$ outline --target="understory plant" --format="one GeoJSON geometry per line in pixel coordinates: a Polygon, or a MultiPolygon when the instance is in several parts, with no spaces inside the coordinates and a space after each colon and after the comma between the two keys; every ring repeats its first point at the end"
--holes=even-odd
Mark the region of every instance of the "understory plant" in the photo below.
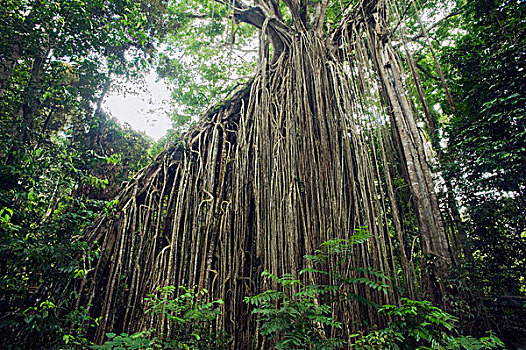
{"type": "Polygon", "coordinates": [[[382,329],[374,330],[368,333],[358,333],[351,336],[354,340],[350,347],[357,349],[367,349],[376,350],[387,349],[400,350],[405,349],[409,350],[418,349],[449,349],[453,350],[503,349],[504,345],[502,341],[491,333],[487,337],[477,338],[470,336],[458,335],[457,324],[457,318],[434,306],[428,301],[419,301],[402,298],[400,306],[392,305],[384,305],[379,308],[378,312],[389,320],[388,326],[382,329]]]}
{"type": "MultiPolygon", "coordinates": [[[[244,297],[245,302],[254,307],[252,311],[260,324],[259,331],[269,348],[280,349],[309,349],[326,350],[347,348],[370,350],[381,350],[448,349],[455,350],[504,349],[503,342],[491,333],[487,337],[479,338],[460,335],[457,318],[434,306],[428,301],[416,301],[402,297],[400,305],[388,305],[378,306],[363,296],[350,292],[351,288],[346,287],[360,285],[382,292],[388,292],[388,277],[378,271],[363,268],[348,270],[348,275],[340,274],[337,266],[348,263],[351,258],[353,246],[367,242],[368,234],[365,228],[360,228],[349,239],[337,239],[324,242],[314,254],[305,256],[316,268],[303,269],[299,272],[300,276],[308,273],[327,278],[332,283],[322,284],[306,283],[292,274],[277,276],[267,271],[262,272],[262,276],[278,288],[268,289],[257,295],[244,297]],[[353,334],[347,339],[335,336],[342,327],[343,323],[332,316],[333,307],[342,302],[357,302],[378,308],[378,313],[387,320],[387,327],[353,334]]],[[[213,328],[213,322],[220,313],[217,306],[223,304],[222,300],[207,301],[205,289],[198,291],[194,288],[166,286],[149,295],[145,300],[149,307],[147,312],[165,317],[170,324],[171,331],[168,336],[160,330],[151,329],[131,334],[107,333],[108,341],[102,345],[92,346],[97,350],[136,349],[152,350],[157,349],[223,349],[228,343],[227,335],[213,328]],[[182,291],[180,295],[176,296],[178,290],[182,291]]]]}
{"type": "Polygon", "coordinates": [[[264,270],[262,276],[274,282],[278,289],[269,289],[257,295],[245,298],[245,302],[254,306],[253,314],[257,315],[261,334],[269,339],[274,349],[339,349],[344,348],[380,350],[387,349],[399,350],[430,349],[472,350],[485,349],[504,349],[504,343],[491,333],[487,337],[479,338],[461,335],[458,329],[458,319],[427,301],[417,301],[402,297],[400,305],[388,305],[378,306],[363,296],[350,292],[346,286],[361,285],[385,293],[389,287],[386,283],[389,278],[382,273],[372,269],[356,268],[351,276],[340,274],[334,266],[346,263],[351,259],[353,246],[366,242],[369,236],[365,228],[360,228],[349,239],[337,239],[324,242],[314,255],[308,255],[304,257],[319,267],[300,270],[300,274],[311,273],[329,276],[332,284],[313,285],[304,283],[293,275],[287,274],[278,277],[264,270]],[[347,339],[326,336],[343,327],[342,323],[331,316],[334,305],[346,301],[357,302],[378,308],[378,313],[388,321],[388,327],[354,334],[347,339]]]}
{"type": "Polygon", "coordinates": [[[207,289],[197,290],[193,288],[166,286],[158,288],[154,294],[150,294],[145,300],[150,308],[145,312],[165,317],[170,324],[171,331],[169,335],[163,334],[162,330],[154,329],[145,330],[131,334],[125,332],[118,335],[114,333],[107,333],[108,341],[101,345],[95,345],[92,349],[101,350],[134,349],[152,350],[157,349],[182,349],[186,350],[221,349],[228,341],[222,332],[213,330],[212,323],[220,313],[216,306],[223,303],[222,300],[206,301],[207,289]],[[175,296],[178,289],[182,290],[182,294],[175,296]]]}
{"type": "Polygon", "coordinates": [[[344,287],[351,285],[362,285],[386,293],[388,286],[385,282],[389,279],[382,273],[371,269],[355,268],[353,276],[342,275],[335,266],[340,266],[347,262],[352,256],[353,245],[364,243],[370,236],[364,227],[356,230],[350,238],[326,241],[316,250],[314,255],[306,255],[305,259],[310,261],[316,268],[301,269],[300,275],[309,273],[320,276],[324,276],[334,283],[326,284],[306,284],[292,274],[285,274],[279,277],[267,271],[262,272],[262,277],[269,279],[280,289],[269,289],[255,296],[245,297],[245,302],[255,307],[252,313],[257,315],[261,334],[269,338],[275,349],[335,349],[343,347],[347,342],[343,339],[328,336],[333,330],[342,328],[342,323],[332,317],[332,305],[337,302],[352,301],[361,302],[371,306],[376,304],[344,287]]]}
{"type": "Polygon", "coordinates": [[[275,349],[333,349],[343,345],[343,340],[326,337],[326,328],[341,328],[342,324],[331,317],[331,304],[319,303],[319,299],[324,295],[335,291],[338,286],[319,285],[306,285],[292,275],[288,274],[278,277],[266,271],[261,275],[272,280],[288,291],[283,291],[270,289],[251,297],[245,297],[245,302],[257,307],[251,312],[259,317],[257,321],[261,322],[260,331],[263,336],[268,336],[275,344],[275,349]]]}

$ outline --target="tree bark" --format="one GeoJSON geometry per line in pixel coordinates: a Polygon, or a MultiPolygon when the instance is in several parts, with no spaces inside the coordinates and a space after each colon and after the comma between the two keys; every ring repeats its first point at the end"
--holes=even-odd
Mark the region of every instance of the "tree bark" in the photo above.
{"type": "Polygon", "coordinates": [[[388,45],[384,46],[381,40],[374,33],[370,32],[370,49],[373,54],[379,74],[380,83],[386,93],[386,97],[391,109],[391,122],[394,135],[400,146],[398,150],[402,163],[406,180],[410,188],[413,204],[418,221],[419,236],[426,265],[430,264],[430,270],[424,273],[423,277],[427,285],[427,292],[432,301],[439,305],[443,305],[442,297],[446,292],[443,279],[449,275],[449,271],[452,265],[451,250],[449,245],[447,233],[434,188],[434,183],[431,170],[427,162],[422,140],[416,124],[416,119],[409,99],[404,91],[400,68],[394,50],[388,45]]]}

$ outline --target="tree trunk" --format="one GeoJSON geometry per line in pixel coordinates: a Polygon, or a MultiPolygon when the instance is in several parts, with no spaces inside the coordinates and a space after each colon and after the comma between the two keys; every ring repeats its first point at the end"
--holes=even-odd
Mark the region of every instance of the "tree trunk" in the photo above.
{"type": "Polygon", "coordinates": [[[389,103],[391,108],[391,124],[394,135],[400,146],[398,150],[404,171],[405,179],[409,185],[418,225],[421,246],[425,266],[430,265],[430,269],[424,273],[423,277],[427,285],[426,291],[433,302],[438,305],[443,305],[442,297],[446,290],[440,277],[448,276],[451,265],[451,253],[447,233],[434,188],[433,178],[426,157],[411,103],[402,86],[401,71],[393,49],[388,46],[384,48],[376,37],[371,40],[375,45],[375,56],[382,86],[387,95],[386,99],[389,103]]]}
{"type": "Polygon", "coordinates": [[[16,65],[20,57],[20,49],[18,43],[17,45],[17,40],[20,40],[20,38],[14,38],[14,43],[10,53],[8,57],[2,59],[0,63],[0,99],[3,95],[4,91],[7,86],[12,75],[16,67],[16,65]]]}

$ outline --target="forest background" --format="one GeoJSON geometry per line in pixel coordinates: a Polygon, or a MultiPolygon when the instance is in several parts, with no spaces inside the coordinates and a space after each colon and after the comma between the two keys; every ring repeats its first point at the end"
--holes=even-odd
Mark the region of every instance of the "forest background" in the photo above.
{"type": "MultiPolygon", "coordinates": [[[[87,260],[96,261],[99,253],[87,244],[82,233],[99,215],[113,215],[119,202],[115,199],[122,185],[177,141],[207,109],[241,90],[258,68],[258,29],[236,20],[233,4],[209,1],[168,2],[161,1],[2,0],[0,12],[0,230],[0,328],[2,348],[14,348],[26,341],[31,348],[88,347],[87,328],[98,323],[78,305],[71,307],[75,292],[60,299],[40,299],[45,290],[77,283],[85,278],[87,260]],[[138,83],[151,68],[168,81],[173,93],[173,127],[165,138],[157,142],[117,122],[100,107],[117,78],[138,83]]],[[[446,295],[448,312],[458,318],[455,325],[457,332],[481,337],[490,329],[511,348],[518,348],[525,337],[526,301],[526,169],[526,99],[525,92],[526,6],[523,1],[430,1],[401,1],[399,7],[405,10],[395,28],[401,28],[412,58],[422,84],[410,90],[414,98],[427,106],[418,125],[429,149],[444,221],[451,228],[459,251],[452,279],[444,282],[456,291],[446,295]]],[[[333,25],[357,1],[344,1],[327,9],[333,25]]],[[[394,179],[407,203],[403,177],[394,179]]],[[[415,226],[414,217],[405,216],[403,226],[415,226]]],[[[155,343],[150,333],[139,338],[149,340],[147,347],[155,343]]]]}

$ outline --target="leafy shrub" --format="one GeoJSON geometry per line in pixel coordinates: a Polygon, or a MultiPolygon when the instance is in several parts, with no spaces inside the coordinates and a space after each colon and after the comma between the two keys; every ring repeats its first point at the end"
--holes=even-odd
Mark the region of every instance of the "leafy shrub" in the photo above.
{"type": "Polygon", "coordinates": [[[150,307],[146,312],[164,316],[171,324],[171,332],[168,338],[161,331],[152,329],[138,332],[133,334],[123,333],[119,335],[112,333],[105,334],[110,339],[103,344],[92,346],[96,350],[139,349],[149,350],[156,349],[182,349],[186,350],[219,349],[228,342],[223,332],[215,332],[212,327],[212,323],[221,312],[215,307],[222,304],[223,300],[205,301],[207,290],[203,289],[196,292],[194,288],[178,287],[183,290],[183,294],[174,297],[178,288],[173,286],[157,288],[157,294],[151,294],[145,299],[150,307]]]}
{"type": "Polygon", "coordinates": [[[497,349],[504,348],[502,341],[490,333],[488,337],[478,339],[470,336],[455,336],[457,319],[453,316],[434,306],[428,301],[417,301],[402,297],[401,306],[389,305],[382,306],[378,312],[391,320],[386,328],[372,331],[366,334],[361,333],[352,335],[354,339],[353,348],[360,349],[449,349],[464,349],[468,350],[485,349],[497,349]]]}
{"type": "Polygon", "coordinates": [[[172,322],[172,326],[175,330],[171,332],[171,338],[166,341],[169,346],[178,346],[172,348],[195,349],[208,349],[222,345],[225,341],[224,335],[220,332],[216,332],[212,330],[212,322],[222,313],[215,307],[224,303],[221,299],[208,302],[205,300],[207,292],[206,288],[196,292],[194,288],[188,289],[184,287],[178,287],[185,292],[177,297],[173,298],[177,288],[173,286],[169,286],[158,289],[160,296],[152,294],[145,299],[148,303],[150,308],[146,311],[163,315],[172,322]]]}
{"type": "Polygon", "coordinates": [[[124,333],[117,335],[114,333],[106,333],[106,336],[110,339],[102,345],[95,345],[91,348],[98,350],[137,349],[145,350],[162,349],[164,348],[161,340],[154,336],[152,331],[148,330],[135,333],[131,335],[124,333]]]}
{"type": "Polygon", "coordinates": [[[329,240],[321,244],[320,248],[316,250],[314,255],[308,255],[304,257],[319,267],[300,270],[300,275],[307,273],[328,276],[335,284],[308,285],[303,283],[293,275],[288,274],[278,277],[266,271],[261,275],[275,282],[282,290],[267,290],[257,295],[250,297],[245,297],[245,302],[256,306],[252,313],[258,315],[258,320],[261,324],[260,331],[263,336],[269,336],[274,343],[275,349],[335,349],[343,346],[346,342],[341,339],[326,337],[333,329],[342,329],[342,324],[332,317],[332,303],[346,301],[355,301],[373,306],[377,306],[373,302],[353,292],[344,286],[359,284],[385,293],[389,286],[384,282],[388,279],[384,274],[369,268],[357,268],[353,270],[355,276],[341,275],[334,266],[341,266],[351,258],[354,245],[363,243],[368,239],[369,235],[366,229],[362,227],[356,230],[350,238],[329,240]]]}
{"type": "Polygon", "coordinates": [[[245,302],[258,306],[251,312],[259,316],[258,321],[262,323],[260,327],[261,334],[277,341],[275,349],[301,349],[309,347],[313,349],[332,349],[343,344],[341,340],[326,338],[325,327],[332,327],[341,328],[341,323],[334,320],[331,316],[331,305],[318,303],[319,297],[323,294],[333,291],[338,286],[321,286],[305,285],[291,275],[285,275],[278,277],[265,271],[262,276],[272,279],[285,289],[298,290],[290,295],[286,292],[275,290],[267,290],[255,296],[245,298],[245,302]]]}

